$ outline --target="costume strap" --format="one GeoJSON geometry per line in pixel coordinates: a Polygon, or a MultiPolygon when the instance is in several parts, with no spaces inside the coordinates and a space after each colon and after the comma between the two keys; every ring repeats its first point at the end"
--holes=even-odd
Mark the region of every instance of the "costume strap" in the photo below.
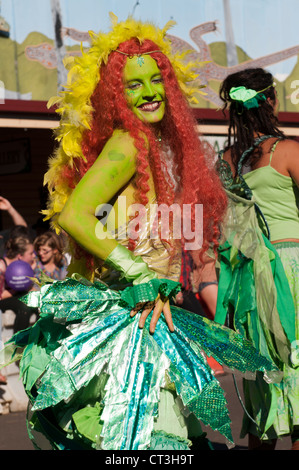
{"type": "Polygon", "coordinates": [[[272,147],[269,161],[269,166],[271,166],[271,163],[274,152],[278,143],[279,143],[280,139],[278,139],[274,144],[272,147]]]}
{"type": "MultiPolygon", "coordinates": [[[[243,153],[240,159],[238,166],[238,177],[241,179],[245,189],[245,193],[251,200],[252,196],[252,192],[248,185],[247,184],[241,173],[244,160],[256,147],[266,140],[273,137],[275,137],[271,135],[267,135],[259,137],[258,137],[250,148],[243,153]]],[[[263,221],[265,227],[267,232],[267,238],[270,239],[270,230],[268,224],[264,215],[262,211],[259,206],[255,203],[255,209],[257,213],[263,221]]]]}
{"type": "Polygon", "coordinates": [[[245,159],[259,144],[268,139],[275,137],[272,135],[263,135],[265,136],[261,136],[256,139],[255,140],[252,146],[243,153],[239,161],[237,171],[239,177],[241,176],[243,163],[245,159]]]}

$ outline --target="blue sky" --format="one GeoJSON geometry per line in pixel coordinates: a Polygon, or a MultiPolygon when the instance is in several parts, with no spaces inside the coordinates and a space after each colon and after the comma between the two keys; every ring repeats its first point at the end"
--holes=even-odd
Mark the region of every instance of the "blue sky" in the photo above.
{"type": "MultiPolygon", "coordinates": [[[[134,16],[138,19],[152,21],[161,27],[170,19],[176,20],[177,25],[172,29],[172,33],[192,43],[189,37],[189,30],[200,23],[213,20],[218,20],[219,32],[206,34],[205,38],[208,43],[225,40],[225,33],[223,0],[60,0],[62,12],[63,25],[86,31],[90,29],[97,31],[108,31],[110,23],[108,14],[110,10],[122,20],[134,12],[134,16]]],[[[298,25],[299,11],[299,0],[230,0],[231,12],[235,43],[241,47],[254,59],[299,44],[299,29],[298,25]]],[[[11,38],[21,43],[31,31],[40,31],[52,39],[54,35],[52,20],[50,0],[1,0],[1,14],[11,26],[11,38]]],[[[297,56],[270,67],[273,74],[289,74],[296,62],[297,56]]]]}

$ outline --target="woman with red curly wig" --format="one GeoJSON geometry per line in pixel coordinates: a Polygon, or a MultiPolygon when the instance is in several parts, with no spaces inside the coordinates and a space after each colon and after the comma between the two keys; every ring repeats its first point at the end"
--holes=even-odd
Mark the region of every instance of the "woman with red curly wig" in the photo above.
{"type": "MultiPolygon", "coordinates": [[[[93,113],[91,130],[85,133],[82,143],[82,151],[85,158],[80,160],[76,166],[70,169],[68,163],[62,171],[63,176],[70,186],[81,179],[98,158],[109,140],[108,152],[115,141],[116,148],[120,147],[124,166],[128,163],[124,149],[128,148],[132,165],[128,179],[119,183],[125,186],[132,178],[131,185],[134,195],[132,199],[145,205],[149,202],[148,192],[154,183],[157,203],[172,204],[179,195],[181,205],[188,204],[192,207],[192,214],[195,218],[195,204],[202,204],[205,209],[203,215],[203,247],[204,252],[209,246],[217,246],[219,235],[219,225],[222,220],[226,205],[226,198],[218,179],[209,167],[204,154],[203,148],[196,131],[196,124],[185,97],[182,93],[173,68],[168,58],[158,50],[157,45],[146,39],[141,45],[137,39],[132,39],[121,44],[118,49],[110,54],[109,60],[101,69],[101,78],[91,98],[93,113]],[[124,84],[122,72],[129,56],[144,54],[145,66],[136,68],[141,72],[153,58],[159,70],[152,71],[158,76],[154,80],[152,89],[142,100],[155,103],[163,117],[155,125],[149,126],[151,119],[156,119],[156,112],[144,111],[143,115],[138,111],[142,105],[133,103],[138,84],[124,84]],[[157,101],[155,86],[162,88],[162,94],[157,101]],[[166,158],[171,152],[171,160],[166,158]],[[161,151],[165,156],[161,160],[161,151]],[[180,195],[176,194],[179,187],[180,195]]],[[[119,160],[115,159],[115,166],[125,179],[119,160]]],[[[80,245],[84,247],[84,241],[80,236],[80,245]]],[[[117,192],[117,181],[112,189],[117,192]]],[[[100,259],[106,259],[106,254],[101,254],[100,259]]],[[[69,216],[66,225],[71,222],[69,216]]],[[[86,251],[90,253],[89,244],[86,251]]],[[[60,225],[64,223],[60,217],[60,225]]],[[[111,157],[108,164],[111,166],[111,157]]]]}
{"type": "Polygon", "coordinates": [[[189,66],[171,60],[165,33],[150,25],[130,20],[115,25],[110,34],[97,36],[89,52],[75,62],[60,110],[63,114],[60,137],[61,145],[46,177],[51,193],[49,212],[51,219],[73,239],[78,249],[73,251],[73,262],[67,279],[42,286],[40,294],[32,293],[27,303],[40,305],[40,318],[32,330],[15,335],[8,347],[24,348],[20,366],[35,418],[30,420],[31,438],[36,439],[40,429],[53,449],[143,450],[148,449],[186,450],[193,446],[210,446],[201,430],[200,420],[221,432],[232,441],[224,394],[206,361],[202,352],[241,371],[273,368],[250,345],[229,329],[169,304],[180,288],[180,253],[176,248],[183,241],[193,251],[207,251],[207,247],[217,248],[220,224],[227,204],[220,183],[206,161],[202,145],[195,131],[195,123],[180,84],[189,66]],[[93,276],[83,277],[78,255],[89,254],[88,268],[93,270],[93,276]],[[204,210],[202,226],[198,223],[200,204],[204,210]],[[197,234],[203,230],[203,241],[197,234]],[[165,230],[165,218],[169,222],[165,230]]]}

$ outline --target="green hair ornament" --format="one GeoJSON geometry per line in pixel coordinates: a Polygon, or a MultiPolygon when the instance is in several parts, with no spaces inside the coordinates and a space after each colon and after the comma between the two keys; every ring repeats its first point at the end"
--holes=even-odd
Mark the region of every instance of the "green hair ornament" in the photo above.
{"type": "Polygon", "coordinates": [[[262,90],[258,91],[247,88],[243,86],[236,87],[232,87],[229,92],[229,95],[232,100],[242,104],[246,109],[258,108],[260,103],[266,100],[266,96],[262,92],[273,86],[272,84],[262,90]]]}

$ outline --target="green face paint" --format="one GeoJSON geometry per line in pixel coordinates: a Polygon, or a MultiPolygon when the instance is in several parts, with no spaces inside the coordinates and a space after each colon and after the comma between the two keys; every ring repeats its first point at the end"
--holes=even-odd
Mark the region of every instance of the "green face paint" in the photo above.
{"type": "Polygon", "coordinates": [[[143,55],[142,58],[143,59],[142,66],[140,66],[140,57],[128,58],[124,70],[124,81],[126,93],[126,98],[129,106],[137,117],[144,122],[151,123],[151,124],[159,122],[163,119],[165,112],[165,91],[160,71],[155,60],[149,55],[143,55]]]}

